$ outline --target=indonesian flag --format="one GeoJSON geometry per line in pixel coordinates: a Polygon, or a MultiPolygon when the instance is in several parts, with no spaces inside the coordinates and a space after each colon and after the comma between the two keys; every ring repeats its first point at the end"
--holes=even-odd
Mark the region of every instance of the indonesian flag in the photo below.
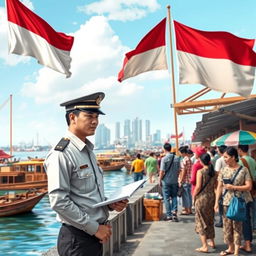
{"type": "Polygon", "coordinates": [[[174,20],[174,24],[176,35],[176,45],[178,53],[179,67],[180,76],[179,79],[180,84],[201,84],[214,90],[226,93],[230,92],[239,94],[243,96],[249,96],[252,90],[253,86],[256,61],[256,54],[253,50],[254,42],[256,40],[240,38],[228,32],[209,32],[197,30],[184,25],[174,20]]]}
{"type": "Polygon", "coordinates": [[[153,70],[163,70],[168,69],[166,58],[166,48],[165,37],[166,21],[165,17],[161,22],[154,27],[140,42],[135,49],[125,54],[125,58],[123,62],[123,67],[118,75],[118,81],[121,82],[126,79],[137,75],[141,73],[153,70]]]}
{"type": "MultiPolygon", "coordinates": [[[[176,137],[176,135],[172,134],[171,134],[170,138],[173,139],[177,138],[176,137]]],[[[183,133],[182,131],[179,135],[178,133],[178,138],[179,138],[183,137],[183,133]]]]}
{"type": "Polygon", "coordinates": [[[7,9],[9,33],[9,52],[15,54],[35,57],[39,63],[55,70],[56,71],[66,74],[67,77],[72,76],[69,70],[71,61],[70,54],[74,39],[72,36],[68,36],[63,33],[56,32],[51,26],[17,0],[6,0],[7,5],[7,9]]]}

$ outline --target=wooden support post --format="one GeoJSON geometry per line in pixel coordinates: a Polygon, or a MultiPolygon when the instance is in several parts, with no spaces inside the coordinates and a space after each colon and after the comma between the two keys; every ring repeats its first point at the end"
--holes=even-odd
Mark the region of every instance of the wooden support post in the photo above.
{"type": "Polygon", "coordinates": [[[174,70],[173,52],[172,41],[172,37],[171,24],[171,20],[170,7],[168,4],[167,9],[167,20],[169,31],[170,52],[171,67],[172,85],[172,90],[173,108],[174,121],[175,129],[175,137],[176,137],[175,141],[176,151],[176,155],[178,152],[179,145],[178,136],[178,132],[177,115],[176,108],[174,107],[176,103],[176,92],[175,87],[174,70]]]}

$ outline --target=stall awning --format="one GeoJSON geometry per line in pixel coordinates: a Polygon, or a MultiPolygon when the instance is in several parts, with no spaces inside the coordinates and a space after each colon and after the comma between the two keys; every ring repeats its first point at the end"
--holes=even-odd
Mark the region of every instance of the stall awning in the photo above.
{"type": "Polygon", "coordinates": [[[242,120],[247,120],[248,123],[256,123],[256,99],[250,99],[224,106],[215,111],[205,114],[204,113],[202,117],[202,121],[197,122],[195,130],[193,134],[193,142],[203,142],[226,133],[229,131],[239,130],[239,120],[244,119],[242,120]]]}

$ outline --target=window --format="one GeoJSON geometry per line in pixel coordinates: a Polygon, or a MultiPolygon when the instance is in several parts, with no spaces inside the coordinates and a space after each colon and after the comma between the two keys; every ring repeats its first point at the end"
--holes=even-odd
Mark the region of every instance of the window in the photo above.
{"type": "Polygon", "coordinates": [[[35,166],[33,165],[28,165],[27,167],[27,171],[30,172],[34,172],[35,170],[35,166]]]}
{"type": "Polygon", "coordinates": [[[8,177],[7,176],[3,176],[2,179],[2,183],[5,184],[8,182],[8,177]]]}
{"type": "Polygon", "coordinates": [[[36,171],[37,173],[41,173],[41,166],[39,165],[36,166],[36,171]]]}

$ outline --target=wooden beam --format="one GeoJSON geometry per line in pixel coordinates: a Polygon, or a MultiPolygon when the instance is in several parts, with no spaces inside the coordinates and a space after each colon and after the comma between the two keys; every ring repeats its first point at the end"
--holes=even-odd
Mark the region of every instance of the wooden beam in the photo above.
{"type": "MultiPolygon", "coordinates": [[[[252,94],[249,98],[239,97],[235,97],[223,98],[204,100],[188,102],[175,103],[173,106],[176,110],[178,114],[183,114],[183,110],[200,108],[201,107],[210,107],[227,105],[233,103],[241,101],[248,99],[256,98],[256,94],[253,95],[252,94]]],[[[211,110],[207,109],[209,110],[205,110],[205,112],[209,112],[211,110]]],[[[195,112],[192,110],[193,113],[198,113],[196,112],[195,112]]]]}
{"type": "Polygon", "coordinates": [[[204,113],[209,112],[216,110],[216,108],[206,109],[192,108],[194,109],[185,109],[179,110],[178,109],[177,114],[181,115],[192,114],[204,113]]]}
{"type": "Polygon", "coordinates": [[[209,88],[205,88],[201,90],[190,96],[182,101],[180,102],[183,102],[192,101],[190,100],[198,95],[201,95],[202,93],[205,94],[206,92],[206,90],[207,92],[209,88]]]}

